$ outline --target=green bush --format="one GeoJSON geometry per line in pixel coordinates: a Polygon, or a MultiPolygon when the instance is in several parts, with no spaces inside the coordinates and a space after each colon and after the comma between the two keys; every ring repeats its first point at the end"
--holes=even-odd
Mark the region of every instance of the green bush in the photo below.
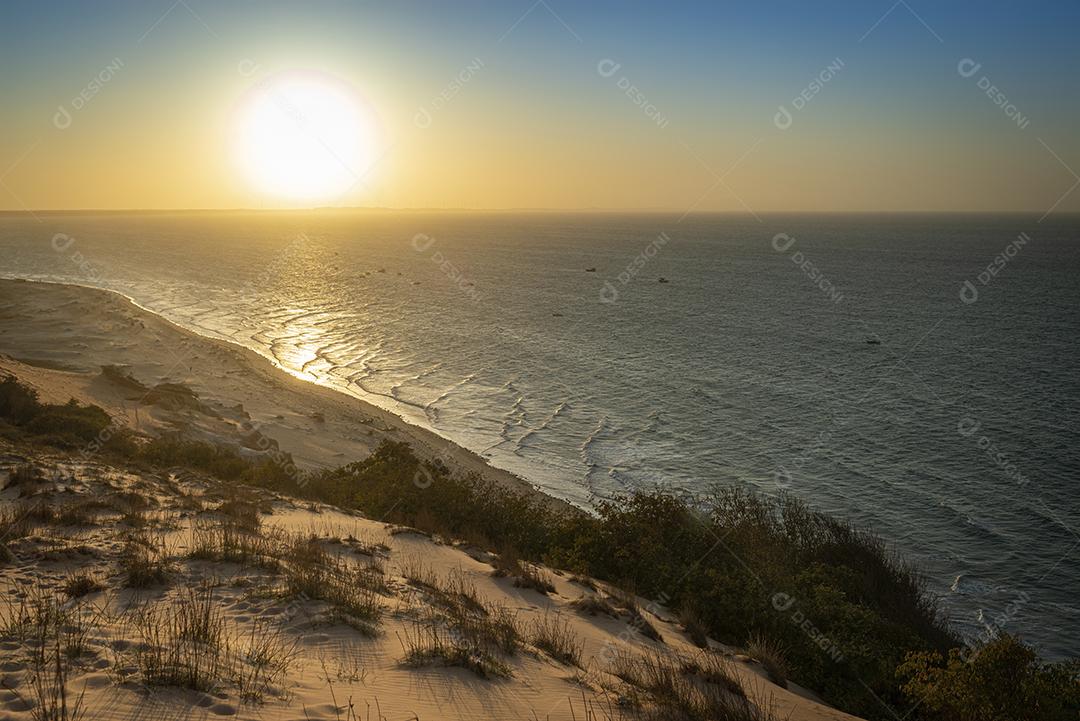
{"type": "Polygon", "coordinates": [[[615,583],[672,608],[692,603],[709,635],[742,647],[754,636],[766,637],[784,649],[791,680],[814,689],[842,709],[872,717],[888,716],[877,697],[896,706],[904,702],[894,671],[909,651],[944,651],[957,644],[916,573],[886,549],[878,538],[815,512],[792,498],[771,500],[737,489],[717,489],[693,505],[665,491],[640,492],[598,504],[596,515],[566,510],[478,478],[456,478],[440,466],[421,462],[407,444],[386,442],[365,460],[313,475],[306,486],[290,489],[296,494],[360,509],[367,515],[453,537],[486,539],[497,548],[515,547],[528,560],[537,560],[615,583]],[[793,599],[792,607],[779,612],[771,600],[778,591],[793,599]]]}
{"type": "Polygon", "coordinates": [[[94,441],[110,423],[110,416],[98,406],[83,406],[73,399],[64,404],[44,404],[40,402],[36,391],[18,382],[14,376],[6,376],[0,382],[0,417],[23,432],[49,444],[67,448],[72,448],[94,441]]]}
{"type": "Polygon", "coordinates": [[[157,467],[185,467],[205,472],[223,480],[238,481],[278,489],[293,487],[295,479],[288,471],[294,467],[289,454],[282,454],[284,463],[277,463],[269,459],[254,460],[242,457],[234,450],[209,443],[184,439],[176,436],[166,435],[152,440],[140,446],[135,446],[135,459],[157,467]]]}
{"type": "Polygon", "coordinates": [[[31,435],[47,438],[52,444],[64,447],[72,447],[93,441],[108,427],[111,421],[110,416],[98,406],[82,406],[73,399],[63,406],[49,404],[43,405],[40,411],[24,426],[24,430],[31,435]]]}
{"type": "Polygon", "coordinates": [[[974,650],[951,649],[947,658],[936,652],[911,653],[897,671],[909,704],[918,704],[922,718],[945,721],[1075,721],[1080,713],[1080,685],[1077,678],[1080,667],[1076,661],[1051,664],[1040,662],[1033,650],[1011,635],[1005,634],[974,650]]]}
{"type": "Polygon", "coordinates": [[[9,375],[0,380],[0,416],[14,425],[21,425],[27,422],[40,412],[41,408],[36,391],[18,382],[15,377],[9,375]]]}

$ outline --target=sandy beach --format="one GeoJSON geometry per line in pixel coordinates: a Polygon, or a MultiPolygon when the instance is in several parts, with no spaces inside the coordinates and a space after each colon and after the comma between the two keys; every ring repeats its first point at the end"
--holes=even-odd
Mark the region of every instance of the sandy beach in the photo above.
{"type": "MultiPolygon", "coordinates": [[[[694,645],[668,608],[591,579],[527,564],[549,588],[540,591],[496,571],[500,559],[481,549],[257,488],[239,488],[183,470],[139,473],[86,454],[34,451],[0,440],[0,503],[9,526],[4,537],[9,556],[2,570],[0,719],[29,721],[42,706],[35,698],[34,634],[59,617],[63,627],[80,629],[63,683],[89,719],[185,718],[336,719],[632,719],[643,702],[643,658],[666,664],[692,688],[730,700],[753,719],[764,709],[794,721],[854,718],[828,707],[794,683],[776,685],[759,662],[710,639],[704,651],[694,645]],[[191,659],[191,654],[163,663],[153,652],[165,647],[208,654],[195,690],[154,683],[191,659]],[[499,651],[448,660],[462,635],[498,639],[499,651]],[[333,595],[344,578],[352,596],[333,595]]],[[[42,401],[94,403],[138,433],[152,436],[171,431],[259,454],[268,454],[260,433],[307,470],[364,459],[383,438],[401,440],[461,473],[476,473],[525,492],[537,493],[523,480],[485,465],[480,458],[370,405],[289,376],[252,352],[181,330],[112,293],[71,286],[0,281],[0,371],[37,390],[42,401]]]]}
{"type": "Polygon", "coordinates": [[[192,333],[142,309],[119,294],[80,286],[0,280],[0,369],[13,373],[40,390],[45,400],[65,401],[69,398],[98,405],[136,431],[152,433],[178,429],[193,437],[241,446],[254,429],[291,455],[300,470],[335,467],[367,456],[384,438],[408,442],[422,457],[436,459],[457,472],[476,473],[512,488],[541,495],[531,484],[506,471],[488,465],[482,457],[371,404],[290,375],[247,348],[192,333]],[[119,366],[145,388],[162,383],[181,384],[196,394],[202,407],[141,403],[147,391],[102,375],[103,366],[119,366]]]}

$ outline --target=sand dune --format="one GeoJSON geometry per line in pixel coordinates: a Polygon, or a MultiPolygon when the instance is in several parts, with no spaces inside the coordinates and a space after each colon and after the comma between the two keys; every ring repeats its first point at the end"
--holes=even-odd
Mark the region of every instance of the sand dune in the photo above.
{"type": "Polygon", "coordinates": [[[758,664],[712,641],[707,652],[694,647],[666,611],[635,598],[640,613],[663,640],[651,640],[638,626],[622,592],[607,585],[541,567],[534,570],[555,589],[548,593],[516,585],[514,577],[492,575],[498,559],[485,551],[258,489],[231,487],[184,471],[156,476],[44,455],[31,460],[8,452],[2,458],[5,507],[70,509],[67,517],[32,514],[28,526],[6,539],[14,559],[3,569],[0,614],[4,719],[33,718],[35,637],[53,638],[46,618],[62,618],[58,644],[79,648],[63,654],[69,705],[80,699],[87,718],[208,718],[233,715],[269,719],[347,719],[350,701],[358,718],[505,719],[631,718],[646,694],[615,675],[622,663],[654,654],[680,664],[707,658],[741,689],[733,700],[774,709],[776,718],[815,719],[847,717],[768,681],[758,664]],[[466,625],[466,621],[492,622],[504,618],[505,646],[466,625]],[[563,657],[536,633],[545,626],[576,650],[563,657]],[[329,590],[337,572],[349,579],[351,599],[341,603],[329,590]],[[583,596],[610,610],[592,615],[573,606],[583,596]],[[312,592],[297,591],[306,574],[328,574],[312,592]],[[184,629],[199,629],[216,640],[191,644],[183,640],[184,629]],[[86,594],[74,597],[75,578],[95,581],[86,594]],[[167,663],[152,652],[158,645],[178,650],[167,663]],[[186,673],[195,689],[173,688],[186,673]],[[433,634],[446,649],[424,645],[433,634]]]}

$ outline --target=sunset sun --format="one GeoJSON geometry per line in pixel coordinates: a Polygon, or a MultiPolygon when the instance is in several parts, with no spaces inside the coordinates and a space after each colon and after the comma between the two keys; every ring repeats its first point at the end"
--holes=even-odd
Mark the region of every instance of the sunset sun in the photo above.
{"type": "Polygon", "coordinates": [[[326,202],[336,200],[362,184],[375,156],[376,124],[369,108],[348,85],[330,76],[307,72],[295,72],[272,76],[259,81],[248,93],[238,111],[233,139],[235,158],[241,172],[257,190],[277,198],[299,202],[326,202]]]}

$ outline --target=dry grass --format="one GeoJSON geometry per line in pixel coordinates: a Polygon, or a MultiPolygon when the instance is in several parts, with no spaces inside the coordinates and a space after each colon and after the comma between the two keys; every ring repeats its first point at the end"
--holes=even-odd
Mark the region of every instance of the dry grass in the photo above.
{"type": "Polygon", "coordinates": [[[612,603],[629,616],[628,624],[647,638],[663,644],[663,638],[659,632],[645,616],[638,605],[635,597],[631,593],[613,589],[610,596],[612,603]]]}
{"type": "Polygon", "coordinates": [[[15,465],[10,471],[9,481],[7,487],[30,485],[41,483],[46,480],[40,469],[33,464],[28,463],[15,465]]]}
{"type": "Polygon", "coordinates": [[[496,577],[512,577],[515,587],[532,589],[546,595],[555,592],[555,587],[550,575],[536,566],[522,560],[513,549],[506,549],[495,557],[492,564],[494,568],[492,575],[496,577]]]}
{"type": "Polygon", "coordinates": [[[732,663],[720,654],[704,651],[694,656],[681,658],[680,669],[683,673],[694,676],[705,682],[720,686],[733,695],[745,697],[745,693],[738,679],[732,663]]]}
{"type": "Polygon", "coordinates": [[[595,594],[585,594],[570,603],[569,606],[579,613],[590,616],[605,615],[615,618],[619,617],[618,611],[605,599],[595,594]]]}
{"type": "Polygon", "coordinates": [[[56,509],[56,521],[59,525],[82,527],[95,525],[97,521],[97,514],[93,512],[93,507],[78,503],[74,504],[70,503],[61,506],[56,509]]]}
{"type": "Polygon", "coordinates": [[[413,624],[412,629],[406,629],[401,641],[405,654],[401,664],[410,667],[419,667],[437,665],[465,668],[482,678],[509,677],[510,669],[482,648],[469,643],[467,639],[444,631],[436,620],[429,620],[428,622],[418,621],[413,624]]]}
{"type": "Polygon", "coordinates": [[[60,605],[49,589],[39,588],[32,589],[16,606],[10,598],[0,615],[0,633],[20,639],[28,653],[25,686],[30,689],[29,697],[23,697],[15,690],[16,695],[30,711],[33,721],[77,721],[86,716],[81,695],[70,697],[68,691],[68,659],[86,654],[91,626],[80,605],[68,607],[60,605]]]}
{"type": "Polygon", "coordinates": [[[234,497],[225,501],[217,508],[217,512],[225,517],[228,522],[238,528],[251,532],[257,532],[261,525],[261,518],[259,508],[254,501],[239,497],[234,497]]]}
{"type": "Polygon", "coordinates": [[[787,688],[788,669],[783,647],[760,634],[756,634],[749,639],[745,650],[746,654],[761,663],[770,680],[783,688],[787,688]]]}
{"type": "Polygon", "coordinates": [[[33,646],[31,653],[31,665],[27,672],[27,685],[31,688],[32,698],[31,716],[34,721],[78,721],[85,717],[86,711],[83,702],[83,692],[70,699],[67,689],[68,681],[68,668],[62,656],[62,644],[58,635],[51,646],[48,639],[43,637],[40,643],[33,646]]]}
{"type": "Polygon", "coordinates": [[[578,575],[571,575],[568,580],[573,583],[580,585],[594,592],[598,590],[596,583],[591,579],[587,577],[578,575]]]}
{"type": "Polygon", "coordinates": [[[60,589],[70,598],[80,598],[94,592],[103,590],[106,587],[96,575],[84,571],[67,575],[60,589]]]}
{"type": "Polygon", "coordinates": [[[329,603],[337,613],[342,615],[341,619],[367,635],[374,635],[384,610],[379,596],[386,591],[385,570],[380,563],[355,564],[330,556],[315,539],[297,539],[286,554],[284,569],[286,593],[329,603]]]}
{"type": "Polygon", "coordinates": [[[281,566],[280,559],[290,543],[282,534],[274,534],[270,536],[249,533],[230,524],[220,525],[196,525],[192,526],[189,557],[196,560],[237,563],[243,566],[255,566],[274,571],[279,570],[281,566]]]}
{"type": "Polygon", "coordinates": [[[411,585],[425,593],[434,606],[456,612],[483,612],[484,603],[473,584],[461,569],[454,569],[444,577],[440,577],[433,568],[427,565],[417,556],[411,556],[402,560],[400,568],[402,575],[411,585]]]}
{"type": "Polygon", "coordinates": [[[696,646],[700,648],[708,648],[708,632],[705,624],[696,608],[689,605],[685,605],[680,609],[679,616],[679,620],[690,641],[696,646]]]}
{"type": "Polygon", "coordinates": [[[237,661],[232,676],[242,699],[250,701],[259,701],[276,685],[281,685],[298,651],[298,641],[285,642],[280,629],[269,623],[257,621],[252,625],[250,633],[240,641],[237,661]]]}
{"type": "Polygon", "coordinates": [[[8,542],[24,538],[33,532],[35,524],[27,512],[26,506],[20,504],[0,509],[0,528],[4,529],[3,536],[4,540],[8,542]]]}
{"type": "Polygon", "coordinates": [[[163,548],[156,545],[145,536],[128,535],[120,557],[119,566],[125,577],[125,587],[141,589],[162,585],[168,582],[171,574],[172,566],[163,548]]]}
{"type": "Polygon", "coordinates": [[[444,611],[443,617],[453,637],[473,648],[510,655],[514,655],[520,647],[524,633],[517,619],[517,614],[504,606],[497,604],[487,604],[477,610],[471,610],[460,606],[444,611]]]}
{"type": "Polygon", "coordinates": [[[615,655],[611,665],[611,673],[624,681],[629,686],[640,711],[640,716],[651,721],[769,721],[774,717],[770,708],[762,708],[748,699],[738,683],[733,672],[722,659],[706,654],[690,659],[658,651],[636,655],[625,652],[615,655]]]}
{"type": "Polygon", "coordinates": [[[239,635],[227,625],[214,597],[214,584],[206,583],[181,595],[169,604],[149,604],[134,610],[130,617],[141,641],[131,647],[132,659],[119,655],[116,666],[121,669],[133,667],[139,681],[146,686],[176,687],[209,692],[231,684],[244,700],[259,700],[277,684],[282,683],[296,654],[296,645],[285,643],[279,631],[267,624],[255,623],[249,634],[239,635]]]}
{"type": "Polygon", "coordinates": [[[561,615],[557,613],[545,612],[542,616],[533,620],[529,627],[528,640],[530,644],[546,653],[552,658],[561,663],[580,667],[584,642],[578,639],[577,635],[570,624],[562,619],[561,615]]]}

